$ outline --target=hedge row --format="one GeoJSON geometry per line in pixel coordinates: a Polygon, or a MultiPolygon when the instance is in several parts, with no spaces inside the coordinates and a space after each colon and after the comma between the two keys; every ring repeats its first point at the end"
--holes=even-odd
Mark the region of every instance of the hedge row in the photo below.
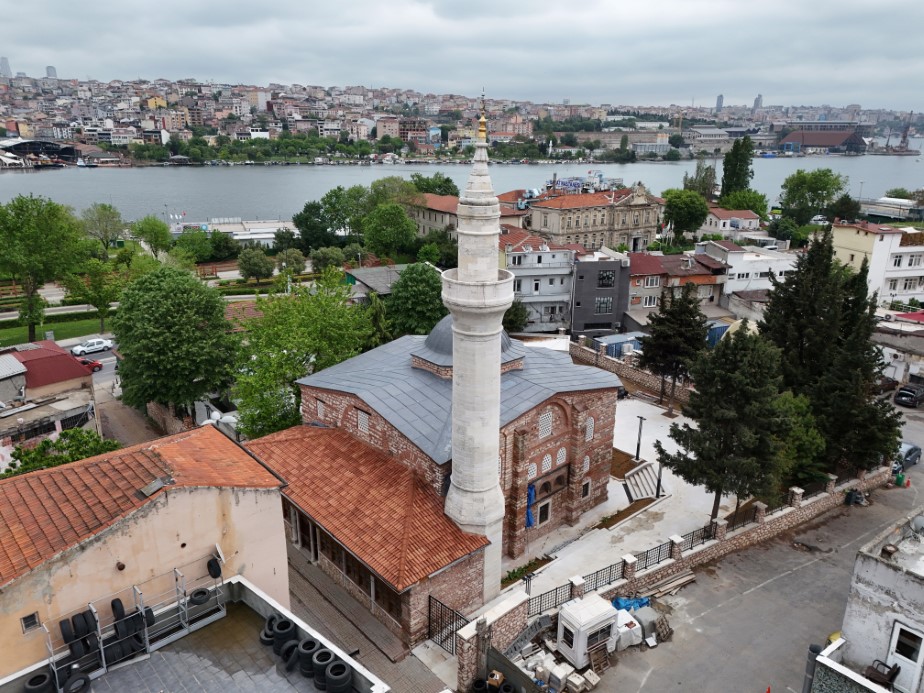
{"type": "MultiPolygon", "coordinates": [[[[98,318],[98,311],[94,310],[90,311],[45,315],[44,320],[44,324],[64,323],[80,320],[85,320],[94,318],[98,318]]],[[[9,319],[7,320],[0,320],[0,329],[22,326],[18,319],[9,319]]],[[[110,317],[115,314],[115,309],[110,313],[110,317]]]]}

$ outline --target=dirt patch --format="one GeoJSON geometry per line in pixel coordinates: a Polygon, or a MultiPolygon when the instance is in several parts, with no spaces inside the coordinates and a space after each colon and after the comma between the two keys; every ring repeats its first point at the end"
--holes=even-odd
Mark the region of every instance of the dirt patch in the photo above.
{"type": "Polygon", "coordinates": [[[625,508],[617,512],[616,514],[603,517],[593,528],[596,529],[607,529],[624,520],[630,516],[654,503],[656,499],[652,498],[643,498],[635,501],[625,508]]]}
{"type": "Polygon", "coordinates": [[[636,468],[637,465],[632,454],[615,448],[613,448],[612,454],[611,471],[611,475],[618,480],[624,479],[626,474],[636,468]]]}

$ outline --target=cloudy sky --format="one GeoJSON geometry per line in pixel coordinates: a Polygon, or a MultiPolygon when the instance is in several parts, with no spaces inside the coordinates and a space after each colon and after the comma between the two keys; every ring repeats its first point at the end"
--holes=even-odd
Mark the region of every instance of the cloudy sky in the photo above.
{"type": "Polygon", "coordinates": [[[0,0],[4,28],[0,48],[14,70],[41,77],[47,64],[56,66],[59,77],[85,79],[182,78],[256,84],[366,85],[411,88],[426,92],[477,95],[483,86],[490,96],[549,102],[661,105],[678,104],[715,105],[716,94],[724,94],[725,104],[749,104],[762,92],[765,104],[807,105],[860,103],[864,108],[924,109],[924,40],[924,0],[898,0],[884,5],[873,0],[648,0],[634,3],[614,0],[500,2],[496,0],[275,0],[268,2],[229,0],[84,0],[32,0],[28,3],[0,0]]]}

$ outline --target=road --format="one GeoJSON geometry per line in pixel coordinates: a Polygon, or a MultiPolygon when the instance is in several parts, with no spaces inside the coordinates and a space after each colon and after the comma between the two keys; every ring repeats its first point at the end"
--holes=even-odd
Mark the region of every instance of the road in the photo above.
{"type": "MultiPolygon", "coordinates": [[[[869,507],[839,507],[795,531],[696,570],[697,581],[665,601],[671,611],[669,618],[675,632],[672,641],[645,652],[635,647],[620,654],[615,669],[607,673],[598,691],[659,693],[668,690],[727,691],[764,693],[769,685],[774,693],[801,691],[806,652],[811,643],[823,643],[829,634],[840,628],[857,550],[881,531],[920,506],[924,499],[917,489],[924,486],[924,464],[910,469],[911,487],[875,490],[869,507]]],[[[907,411],[903,439],[924,442],[924,412],[907,411]]]]}

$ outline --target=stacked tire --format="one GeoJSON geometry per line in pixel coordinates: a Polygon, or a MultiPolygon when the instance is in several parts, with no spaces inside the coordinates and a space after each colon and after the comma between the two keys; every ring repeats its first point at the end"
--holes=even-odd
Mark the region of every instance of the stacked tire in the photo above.
{"type": "Polygon", "coordinates": [[[289,642],[297,639],[297,633],[295,623],[289,619],[285,618],[278,618],[275,622],[272,628],[273,638],[273,653],[282,656],[282,649],[285,644],[289,642]]]}
{"type": "Polygon", "coordinates": [[[352,685],[352,680],[353,672],[351,667],[339,659],[336,659],[328,665],[325,673],[326,685],[328,693],[349,693],[353,690],[352,685]]]}
{"type": "Polygon", "coordinates": [[[307,678],[314,678],[313,656],[321,647],[320,642],[313,638],[309,637],[304,639],[300,642],[298,647],[299,667],[300,673],[307,678]]]}

